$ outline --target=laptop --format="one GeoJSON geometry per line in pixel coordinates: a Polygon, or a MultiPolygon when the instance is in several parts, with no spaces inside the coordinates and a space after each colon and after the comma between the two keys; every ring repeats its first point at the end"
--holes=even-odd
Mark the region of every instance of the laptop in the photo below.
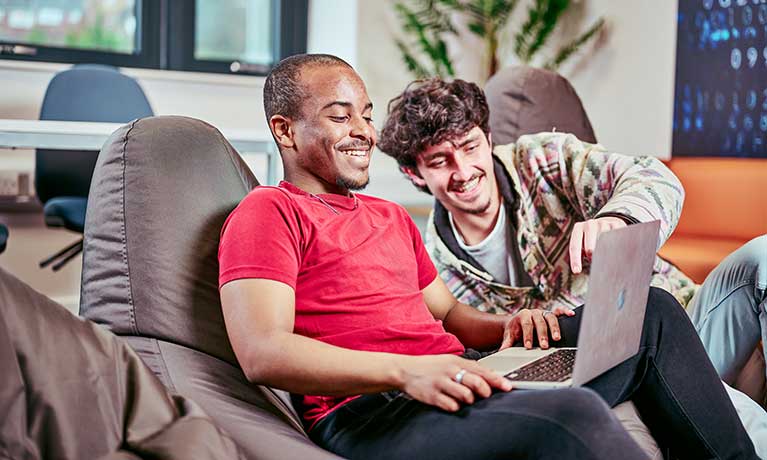
{"type": "Polygon", "coordinates": [[[656,221],[636,224],[601,234],[598,239],[592,259],[587,296],[583,309],[577,348],[558,348],[526,350],[522,347],[511,347],[479,360],[483,365],[507,377],[517,389],[543,389],[580,386],[635,355],[638,351],[655,256],[658,246],[660,222],[656,221]]]}

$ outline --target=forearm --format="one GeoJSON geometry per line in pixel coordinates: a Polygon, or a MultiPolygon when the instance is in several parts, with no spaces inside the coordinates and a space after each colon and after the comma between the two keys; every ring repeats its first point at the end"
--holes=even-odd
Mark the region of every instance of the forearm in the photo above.
{"type": "MultiPolygon", "coordinates": [[[[664,165],[658,159],[646,157],[626,159],[614,154],[612,157],[620,157],[614,162],[623,164],[626,169],[617,175],[610,199],[598,212],[599,216],[609,215],[613,213],[620,214],[633,223],[661,220],[661,244],[666,240],[678,223],[684,200],[684,189],[676,176],[664,165]],[[625,166],[631,164],[630,168],[625,166]]],[[[612,169],[620,169],[616,166],[612,169]]]]}
{"type": "Polygon", "coordinates": [[[479,350],[498,348],[502,341],[506,325],[512,316],[508,315],[499,315],[479,311],[463,303],[456,303],[449,311],[443,322],[445,329],[456,336],[465,346],[479,350]]]}
{"type": "Polygon", "coordinates": [[[562,145],[560,162],[562,186],[565,193],[577,204],[577,208],[584,220],[605,216],[619,217],[630,223],[646,222],[658,219],[661,223],[661,237],[665,240],[676,225],[681,211],[684,198],[684,189],[676,176],[661,162],[655,158],[628,156],[606,152],[602,147],[579,142],[574,136],[567,136],[562,145]]]}
{"type": "Polygon", "coordinates": [[[240,362],[249,381],[274,387],[300,394],[317,394],[334,396],[381,392],[401,388],[403,381],[404,365],[412,357],[387,353],[356,351],[338,347],[292,333],[276,332],[270,336],[251,342],[240,362]]]}

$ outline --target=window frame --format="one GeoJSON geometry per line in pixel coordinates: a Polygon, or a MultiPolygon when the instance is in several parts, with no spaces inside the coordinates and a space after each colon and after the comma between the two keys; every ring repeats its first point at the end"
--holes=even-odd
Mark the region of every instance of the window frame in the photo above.
{"type": "MultiPolygon", "coordinates": [[[[189,0],[144,0],[137,2],[137,17],[141,17],[140,25],[137,29],[138,39],[138,53],[131,54],[38,45],[0,40],[0,59],[78,64],[89,63],[105,64],[115,66],[166,70],[265,76],[273,66],[246,64],[233,69],[232,62],[194,59],[195,35],[195,16],[196,2],[189,0]]],[[[308,0],[271,0],[272,6],[274,44],[272,52],[274,63],[290,55],[306,52],[308,32],[308,0]]]]}

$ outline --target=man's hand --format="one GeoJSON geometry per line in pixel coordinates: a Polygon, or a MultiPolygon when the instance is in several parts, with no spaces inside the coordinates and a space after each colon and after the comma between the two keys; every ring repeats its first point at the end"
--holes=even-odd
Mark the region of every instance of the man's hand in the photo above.
{"type": "Polygon", "coordinates": [[[557,306],[551,311],[539,309],[523,309],[512,315],[505,329],[502,343],[500,349],[508,348],[518,341],[523,341],[525,349],[531,349],[533,345],[533,339],[536,334],[541,349],[545,349],[549,348],[549,344],[548,337],[550,332],[552,340],[557,341],[561,339],[561,333],[558,321],[558,316],[563,315],[570,316],[574,316],[575,312],[571,309],[561,306],[557,306]]]}
{"type": "Polygon", "coordinates": [[[503,391],[511,391],[511,382],[473,360],[469,360],[455,355],[425,355],[423,356],[406,356],[403,368],[403,381],[399,388],[418,401],[452,412],[459,410],[461,404],[473,404],[477,396],[481,398],[486,398],[490,396],[493,388],[503,391]],[[455,379],[459,376],[460,383],[455,379]]]}
{"type": "Polygon", "coordinates": [[[582,262],[584,258],[590,258],[593,253],[599,234],[615,229],[626,227],[627,223],[623,220],[617,217],[603,217],[601,218],[588,220],[583,222],[579,222],[574,225],[570,240],[569,251],[570,263],[572,272],[576,274],[581,273],[582,269],[582,262]]]}

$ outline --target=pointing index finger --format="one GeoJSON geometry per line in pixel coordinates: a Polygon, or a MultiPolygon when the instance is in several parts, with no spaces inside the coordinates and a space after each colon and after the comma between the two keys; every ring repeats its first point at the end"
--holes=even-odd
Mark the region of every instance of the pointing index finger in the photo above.
{"type": "Polygon", "coordinates": [[[574,225],[570,241],[569,249],[570,263],[572,272],[577,274],[581,272],[581,263],[583,240],[583,224],[580,222],[574,225]]]}

